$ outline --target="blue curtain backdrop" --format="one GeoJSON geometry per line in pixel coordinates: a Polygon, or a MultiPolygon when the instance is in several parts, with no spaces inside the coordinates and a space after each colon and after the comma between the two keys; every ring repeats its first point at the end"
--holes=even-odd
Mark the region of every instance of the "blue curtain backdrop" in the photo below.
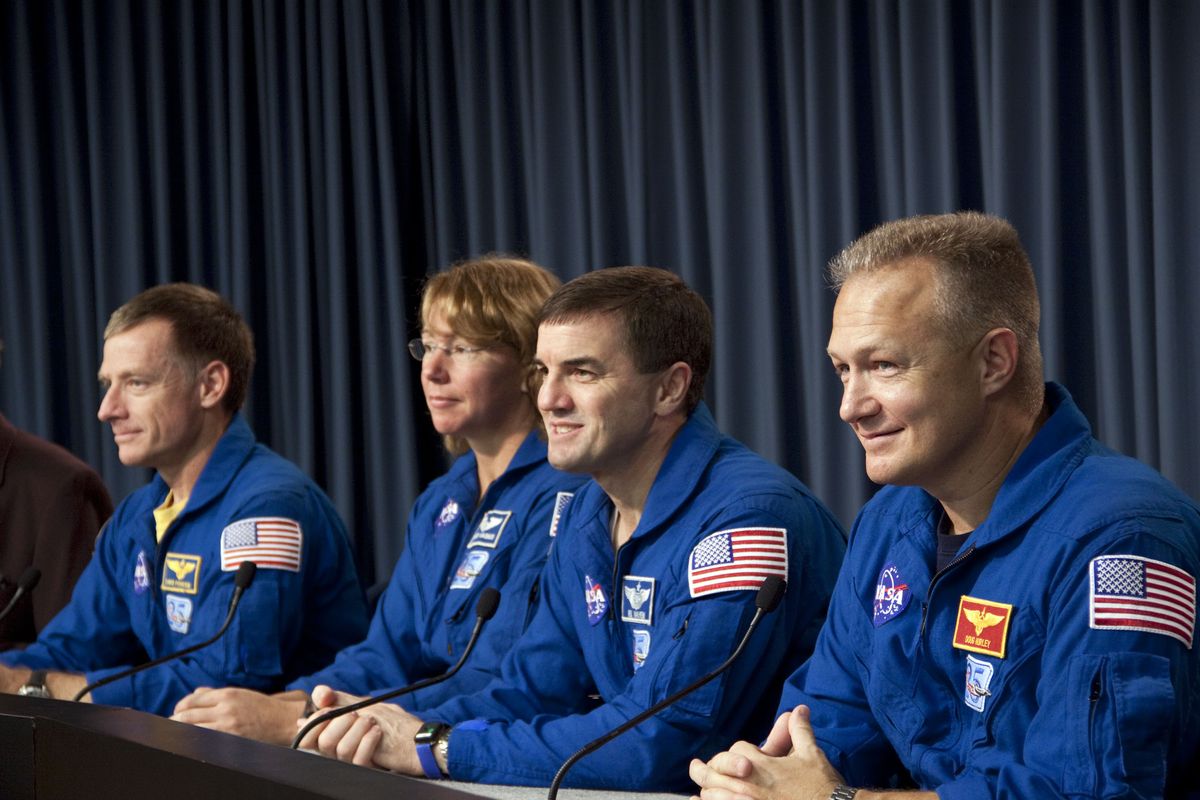
{"type": "Polygon", "coordinates": [[[307,469],[330,492],[353,532],[365,581],[385,579],[399,551],[408,504],[445,463],[426,421],[415,366],[404,352],[422,280],[452,260],[495,249],[525,253],[567,278],[606,264],[646,263],[674,269],[707,297],[717,317],[717,351],[708,397],[722,426],[809,483],[847,522],[870,493],[857,443],[837,417],[838,384],[823,354],[833,301],[821,273],[830,255],[874,223],[909,214],[975,208],[1005,215],[1018,227],[1034,261],[1042,294],[1047,373],[1072,389],[1105,443],[1157,466],[1195,497],[1200,496],[1198,440],[1200,252],[1200,3],[979,0],[899,2],[551,2],[412,0],[405,2],[88,2],[7,0],[0,9],[0,330],[6,345],[0,375],[0,407],[16,424],[60,442],[98,467],[118,499],[147,478],[118,464],[108,432],[94,419],[101,330],[109,312],[134,293],[159,281],[198,280],[231,297],[257,332],[260,360],[247,413],[260,438],[307,469]]]}

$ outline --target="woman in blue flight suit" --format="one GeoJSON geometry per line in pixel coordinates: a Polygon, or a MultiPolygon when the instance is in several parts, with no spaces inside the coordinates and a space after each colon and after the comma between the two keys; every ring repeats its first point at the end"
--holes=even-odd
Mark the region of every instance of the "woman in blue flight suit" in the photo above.
{"type": "Polygon", "coordinates": [[[421,303],[421,336],[409,343],[409,351],[421,364],[421,382],[431,419],[456,461],[420,495],[408,518],[404,551],[380,600],[365,641],[341,651],[331,666],[289,684],[289,692],[271,697],[241,689],[201,689],[180,702],[173,718],[277,743],[290,742],[313,687],[322,683],[355,695],[369,694],[442,673],[458,659],[474,625],[476,600],[485,587],[496,587],[503,597],[497,615],[486,625],[468,664],[450,680],[402,698],[407,708],[420,709],[484,685],[530,618],[541,570],[560,515],[583,478],[559,472],[549,465],[532,386],[537,311],[559,283],[553,275],[529,261],[503,257],[487,257],[457,264],[428,280],[421,303]]]}

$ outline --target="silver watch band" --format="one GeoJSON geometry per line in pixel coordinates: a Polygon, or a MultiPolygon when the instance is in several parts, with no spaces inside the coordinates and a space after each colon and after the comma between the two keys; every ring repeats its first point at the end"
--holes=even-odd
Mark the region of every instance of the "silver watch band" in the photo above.
{"type": "Polygon", "coordinates": [[[835,786],[830,796],[829,800],[853,800],[859,789],[847,786],[843,784],[835,786]]]}

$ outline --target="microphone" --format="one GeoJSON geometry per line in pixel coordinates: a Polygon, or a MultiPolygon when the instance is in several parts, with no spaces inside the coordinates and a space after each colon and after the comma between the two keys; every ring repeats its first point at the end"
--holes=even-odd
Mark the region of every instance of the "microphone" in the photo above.
{"type": "Polygon", "coordinates": [[[210,645],[219,639],[226,631],[231,623],[243,593],[253,582],[258,565],[252,561],[242,561],[234,577],[235,587],[226,618],[217,633],[207,640],[179,651],[144,663],[103,678],[82,688],[72,699],[78,701],[95,689],[169,661],[180,658],[210,645]]]}
{"type": "Polygon", "coordinates": [[[22,573],[17,582],[17,587],[9,601],[0,613],[0,621],[7,617],[13,609],[20,598],[25,594],[32,591],[40,580],[41,576],[41,571],[36,566],[29,565],[22,573]]]}
{"type": "Polygon", "coordinates": [[[773,575],[766,578],[758,591],[755,601],[756,612],[735,651],[715,669],[691,684],[662,700],[608,732],[585,745],[566,760],[555,775],[548,792],[548,800],[556,800],[558,790],[568,771],[575,763],[615,738],[710,682],[731,666],[742,652],[763,616],[775,610],[786,591],[786,580],[773,575]]]}
{"type": "Polygon", "coordinates": [[[476,606],[476,621],[468,643],[458,661],[446,672],[376,696],[367,698],[346,706],[313,716],[298,732],[290,745],[291,749],[297,749],[300,743],[308,732],[318,725],[362,708],[428,687],[449,679],[460,669],[475,646],[483,625],[494,616],[500,601],[500,592],[491,586],[482,591],[476,606]]]}

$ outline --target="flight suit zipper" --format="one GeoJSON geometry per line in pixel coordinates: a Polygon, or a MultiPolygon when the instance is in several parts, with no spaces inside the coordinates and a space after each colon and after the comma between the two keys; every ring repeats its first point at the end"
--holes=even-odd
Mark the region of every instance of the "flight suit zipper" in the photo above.
{"type": "Polygon", "coordinates": [[[964,551],[960,553],[932,577],[926,597],[922,602],[921,621],[919,638],[923,639],[926,627],[928,608],[932,601],[932,597],[935,586],[939,579],[951,569],[972,555],[975,551],[975,546],[973,543],[964,551]]]}

